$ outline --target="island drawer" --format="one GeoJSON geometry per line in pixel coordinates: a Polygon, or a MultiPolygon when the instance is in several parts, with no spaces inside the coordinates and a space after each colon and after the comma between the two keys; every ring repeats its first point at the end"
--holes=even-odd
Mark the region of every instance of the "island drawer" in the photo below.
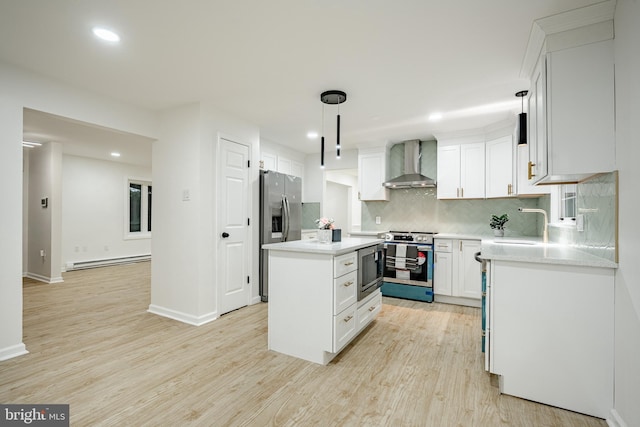
{"type": "Polygon", "coordinates": [[[352,304],[357,301],[357,271],[353,271],[334,279],[334,314],[338,314],[352,304]]]}
{"type": "Polygon", "coordinates": [[[339,277],[349,272],[357,270],[358,266],[357,259],[357,252],[351,252],[346,254],[334,257],[334,278],[339,277]]]}
{"type": "Polygon", "coordinates": [[[378,290],[369,297],[360,303],[357,312],[357,330],[360,331],[370,323],[377,315],[381,311],[382,303],[382,293],[378,290]]]}
{"type": "Polygon", "coordinates": [[[438,239],[434,239],[434,251],[437,252],[444,252],[451,253],[452,251],[453,240],[438,239]]]}
{"type": "Polygon", "coordinates": [[[356,334],[357,318],[357,304],[353,303],[352,305],[339,314],[334,316],[333,321],[333,348],[331,352],[336,353],[342,349],[356,334]]]}

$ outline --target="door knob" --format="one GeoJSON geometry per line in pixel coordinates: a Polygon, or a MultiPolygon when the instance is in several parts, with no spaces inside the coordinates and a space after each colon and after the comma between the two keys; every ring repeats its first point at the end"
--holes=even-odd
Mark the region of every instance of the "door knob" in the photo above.
{"type": "Polygon", "coordinates": [[[229,233],[225,232],[222,233],[222,238],[227,238],[229,237],[229,233]]]}

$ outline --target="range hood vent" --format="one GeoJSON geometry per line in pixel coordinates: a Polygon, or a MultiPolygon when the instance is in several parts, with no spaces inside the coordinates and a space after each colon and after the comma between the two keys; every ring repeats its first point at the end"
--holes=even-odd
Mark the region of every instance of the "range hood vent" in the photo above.
{"type": "Polygon", "coordinates": [[[411,140],[403,142],[404,146],[404,169],[403,174],[382,184],[387,188],[392,189],[419,188],[432,187],[436,187],[436,183],[434,179],[428,177],[420,174],[420,161],[421,157],[420,140],[411,140]]]}

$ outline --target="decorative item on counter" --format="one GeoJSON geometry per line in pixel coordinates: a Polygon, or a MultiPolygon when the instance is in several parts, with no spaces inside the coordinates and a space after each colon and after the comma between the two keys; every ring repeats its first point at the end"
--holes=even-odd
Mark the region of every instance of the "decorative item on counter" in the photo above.
{"type": "Polygon", "coordinates": [[[323,217],[315,221],[318,226],[317,239],[319,243],[331,243],[333,238],[333,227],[334,219],[330,218],[323,217]]]}
{"type": "Polygon", "coordinates": [[[489,225],[493,229],[495,237],[504,237],[504,231],[505,225],[509,220],[508,215],[505,213],[500,216],[493,214],[491,218],[489,225]]]}

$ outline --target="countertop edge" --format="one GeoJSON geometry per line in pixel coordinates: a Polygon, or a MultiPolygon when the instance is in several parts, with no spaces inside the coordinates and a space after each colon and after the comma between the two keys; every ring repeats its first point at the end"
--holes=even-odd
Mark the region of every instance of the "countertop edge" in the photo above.
{"type": "Polygon", "coordinates": [[[384,242],[384,239],[366,238],[345,238],[340,242],[336,242],[328,244],[320,243],[316,240],[301,240],[289,242],[276,243],[266,244],[262,245],[262,249],[285,252],[312,253],[322,255],[339,255],[384,242]]]}

